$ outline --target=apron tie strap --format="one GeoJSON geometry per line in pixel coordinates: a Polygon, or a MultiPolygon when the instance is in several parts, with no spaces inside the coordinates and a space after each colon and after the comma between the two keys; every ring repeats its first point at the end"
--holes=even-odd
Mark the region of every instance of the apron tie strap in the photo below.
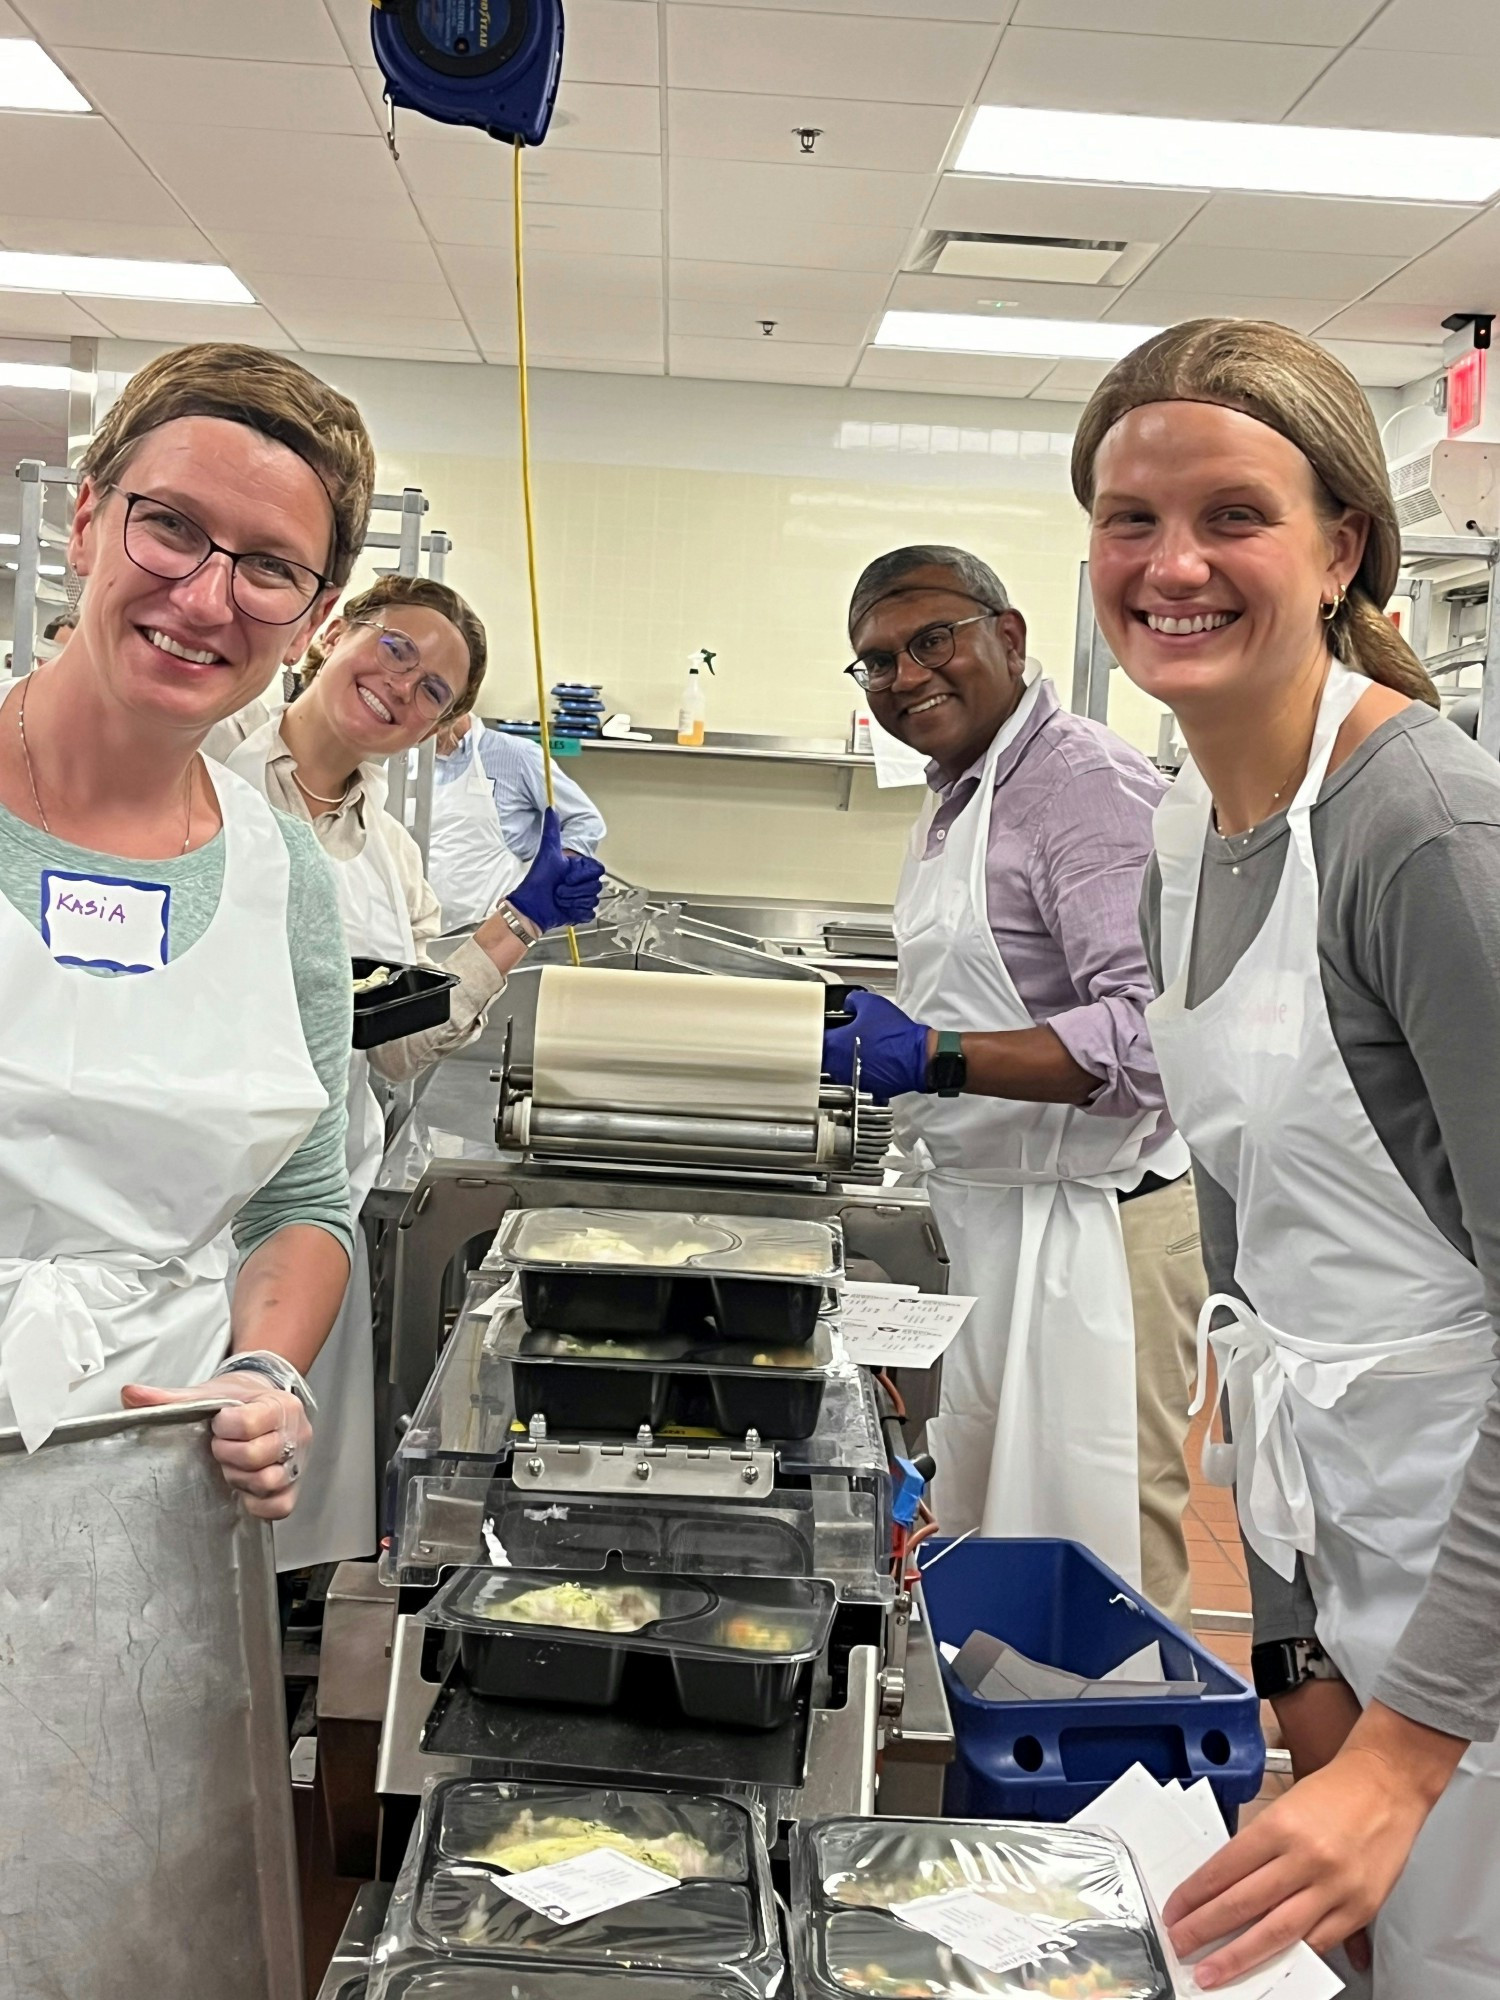
{"type": "Polygon", "coordinates": [[[107,1350],[96,1319],[97,1311],[124,1305],[144,1295],[147,1288],[141,1278],[83,1258],[43,1260],[0,1259],[0,1289],[14,1285],[9,1304],[0,1314],[0,1386],[9,1396],[26,1449],[32,1452],[44,1443],[66,1411],[70,1391],[76,1383],[103,1372],[107,1350]]]}

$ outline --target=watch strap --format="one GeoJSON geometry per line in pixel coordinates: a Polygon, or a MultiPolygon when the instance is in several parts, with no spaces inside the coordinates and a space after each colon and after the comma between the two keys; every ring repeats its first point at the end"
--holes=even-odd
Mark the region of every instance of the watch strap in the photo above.
{"type": "Polygon", "coordinates": [[[929,1068],[929,1090],[940,1097],[956,1097],[963,1091],[967,1076],[967,1064],[962,1048],[961,1036],[957,1031],[943,1030],[938,1032],[935,1049],[929,1068]]]}
{"type": "Polygon", "coordinates": [[[1254,1645],[1251,1650],[1252,1677],[1257,1695],[1262,1699],[1272,1699],[1289,1693],[1313,1680],[1340,1680],[1344,1677],[1317,1640],[1307,1638],[1264,1642],[1254,1645]]]}

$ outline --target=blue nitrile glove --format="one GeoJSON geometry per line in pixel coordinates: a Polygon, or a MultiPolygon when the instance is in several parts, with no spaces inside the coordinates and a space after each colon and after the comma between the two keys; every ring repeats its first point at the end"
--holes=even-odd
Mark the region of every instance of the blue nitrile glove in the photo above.
{"type": "Polygon", "coordinates": [[[824,1031],[823,1070],[834,1082],[852,1082],[855,1041],[859,1042],[861,1087],[882,1103],[895,1096],[927,1090],[929,1028],[917,1023],[880,995],[858,988],[848,994],[848,1009],[855,1015],[853,1022],[824,1031]]]}
{"type": "Polygon", "coordinates": [[[603,863],[591,857],[567,854],[563,849],[558,814],[549,806],[544,815],[541,841],[528,873],[506,899],[542,931],[590,923],[596,914],[604,871],[603,863]]]}

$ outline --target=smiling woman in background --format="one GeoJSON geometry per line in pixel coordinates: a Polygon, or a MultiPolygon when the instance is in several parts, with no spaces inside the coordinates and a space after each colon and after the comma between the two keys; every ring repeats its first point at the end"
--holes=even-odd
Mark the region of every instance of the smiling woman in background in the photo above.
{"type": "Polygon", "coordinates": [[[290,1512],[314,1406],[303,1379],[332,1325],[350,1268],[343,1087],[350,1037],[350,982],[329,875],[309,831],[273,814],[253,788],[197,754],[210,726],[260,693],[283,663],[297,658],[351,567],[365,531],[375,464],[354,405],[279,354],[209,344],[160,357],[134,376],[86,449],[68,556],[88,588],[66,651],[9,691],[0,710],[0,1418],[35,1448],[61,1419],[192,1397],[207,1378],[233,1404],[214,1419],[214,1452],[252,1511],[274,1519],[290,1512]],[[229,1225],[243,1261],[231,1319],[224,1283],[229,1225]]]}
{"type": "MultiPolygon", "coordinates": [[[[426,947],[442,928],[437,898],[424,877],[417,842],[385,807],[387,759],[405,754],[478,699],[488,655],[484,626],[458,592],[437,581],[393,575],[351,598],[309,651],[302,694],[288,707],[258,701],[216,728],[205,746],[283,811],[307,822],[333,865],[347,953],[397,964],[427,962],[426,947]]],[[[357,1249],[345,1303],[311,1382],[324,1413],[323,1437],[312,1459],[296,1517],[277,1535],[277,1564],[284,1570],[371,1554],[376,1542],[373,1343],[368,1269],[357,1217],[380,1164],[384,1121],[367,1076],[371,1068],[393,1083],[407,1079],[472,1040],[510,970],[544,930],[592,920],[603,865],[564,854],[554,814],[529,869],[521,865],[516,886],[444,963],[459,978],[447,1023],[351,1056],[348,1073],[350,1217],[357,1249]]]]}
{"type": "Polygon", "coordinates": [[[1330,1948],[1372,1919],[1376,2000],[1494,2000],[1500,1973],[1500,1402],[1492,1386],[1500,1289],[1500,767],[1438,716],[1432,682],[1382,613],[1399,573],[1399,532],[1373,417],[1354,379],[1325,350],[1279,326],[1197,320],[1157,336],[1112,370],[1085,411],[1074,447],[1074,487],[1091,516],[1090,575],[1099,624],[1128,676],[1176,713],[1192,756],[1158,813],[1145,927],[1162,994],[1147,1016],[1172,1115],[1195,1153],[1206,1262],[1225,1324],[1212,1336],[1231,1421],[1230,1459],[1255,1594],[1257,1684],[1272,1697],[1300,1781],[1179,1890],[1165,1911],[1184,1954],[1251,1927],[1198,1969],[1209,1988],[1301,1937],[1330,1948]]]}

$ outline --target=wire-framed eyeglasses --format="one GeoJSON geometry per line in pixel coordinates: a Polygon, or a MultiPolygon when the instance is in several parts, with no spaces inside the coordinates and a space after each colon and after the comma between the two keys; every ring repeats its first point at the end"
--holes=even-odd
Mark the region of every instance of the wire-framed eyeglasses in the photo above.
{"type": "Polygon", "coordinates": [[[895,652],[872,650],[862,654],[843,670],[862,688],[869,691],[880,691],[892,685],[897,677],[901,657],[906,654],[917,667],[926,670],[940,669],[951,661],[956,649],[955,633],[965,627],[1003,615],[1000,611],[991,609],[967,618],[935,622],[924,627],[895,652]]]}
{"type": "Polygon", "coordinates": [[[231,597],[239,612],[267,625],[294,625],[312,606],[331,580],[308,565],[265,551],[237,552],[218,543],[196,522],[171,503],[149,495],[115,488],[127,504],[122,531],[125,553],[138,568],[165,581],[183,581],[195,574],[217,553],[229,560],[231,597]]]}
{"type": "Polygon", "coordinates": [[[409,681],[420,673],[413,689],[413,700],[420,711],[435,719],[443,715],[457,698],[457,692],[441,676],[424,671],[420,649],[410,636],[373,619],[356,618],[345,621],[348,627],[359,627],[379,634],[376,644],[386,670],[395,678],[409,681]]]}

